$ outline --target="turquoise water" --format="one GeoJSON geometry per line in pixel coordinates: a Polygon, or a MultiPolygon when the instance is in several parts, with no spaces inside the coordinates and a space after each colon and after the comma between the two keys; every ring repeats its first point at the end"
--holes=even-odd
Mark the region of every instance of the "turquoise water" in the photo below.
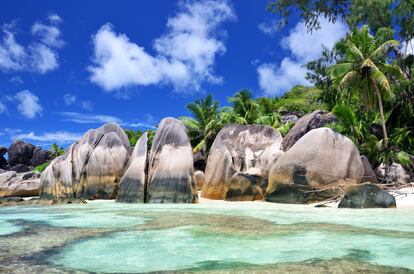
{"type": "Polygon", "coordinates": [[[314,273],[327,271],[340,273],[359,272],[391,272],[400,273],[414,271],[414,211],[410,209],[368,209],[364,210],[325,208],[314,208],[309,206],[260,203],[227,203],[188,205],[162,205],[118,204],[111,201],[98,201],[87,204],[73,205],[0,207],[0,266],[7,270],[19,270],[23,272],[69,272],[78,271],[82,272],[129,273],[159,271],[192,271],[237,272],[242,270],[263,272],[310,271],[314,273]]]}

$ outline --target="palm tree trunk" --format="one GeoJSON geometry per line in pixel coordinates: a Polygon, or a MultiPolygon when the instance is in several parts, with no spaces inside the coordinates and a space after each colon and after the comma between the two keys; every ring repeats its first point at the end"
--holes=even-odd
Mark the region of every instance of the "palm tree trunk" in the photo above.
{"type": "Polygon", "coordinates": [[[384,115],[382,102],[382,98],[380,92],[376,83],[374,79],[373,81],[374,85],[378,99],[378,102],[380,114],[384,139],[383,147],[385,150],[388,149],[388,137],[386,128],[384,115]]]}

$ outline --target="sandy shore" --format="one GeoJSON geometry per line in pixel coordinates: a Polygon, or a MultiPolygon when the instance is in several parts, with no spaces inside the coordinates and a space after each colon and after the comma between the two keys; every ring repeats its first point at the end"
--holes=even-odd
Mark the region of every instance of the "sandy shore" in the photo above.
{"type": "MultiPolygon", "coordinates": [[[[414,208],[414,183],[410,186],[406,187],[396,190],[389,191],[389,193],[393,195],[396,200],[397,208],[414,208]]],[[[220,200],[214,200],[203,198],[201,197],[201,193],[199,190],[199,204],[222,204],[233,203],[231,204],[238,203],[269,203],[264,201],[242,202],[232,202],[220,200]]],[[[338,207],[339,200],[335,201],[329,202],[324,202],[309,204],[308,206],[313,207],[317,205],[323,205],[329,207],[338,207]]]]}
{"type": "Polygon", "coordinates": [[[395,190],[388,192],[393,195],[396,198],[397,208],[414,208],[414,182],[413,184],[412,182],[410,187],[406,187],[396,190],[395,190]]]}
{"type": "MultiPolygon", "coordinates": [[[[391,190],[388,192],[396,198],[397,208],[414,208],[414,183],[411,183],[411,185],[397,190],[391,190]]],[[[201,196],[201,191],[198,192],[199,198],[199,204],[232,204],[243,203],[257,204],[270,203],[265,201],[259,201],[237,202],[233,202],[221,200],[215,200],[203,198],[201,196]]],[[[314,207],[318,205],[322,205],[328,207],[334,207],[332,208],[338,207],[339,199],[335,201],[326,201],[317,203],[309,204],[306,206],[314,207]]],[[[33,198],[39,198],[37,197],[25,197],[24,200],[29,200],[33,198]]],[[[87,200],[87,202],[96,202],[101,200],[87,200]]]]}

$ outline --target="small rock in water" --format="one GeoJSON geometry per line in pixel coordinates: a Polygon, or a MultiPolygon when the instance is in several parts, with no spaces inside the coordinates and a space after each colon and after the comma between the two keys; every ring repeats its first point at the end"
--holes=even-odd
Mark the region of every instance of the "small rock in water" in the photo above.
{"type": "Polygon", "coordinates": [[[340,202],[338,206],[340,208],[396,208],[396,202],[395,197],[387,192],[377,185],[369,183],[356,186],[350,188],[340,202]]]}

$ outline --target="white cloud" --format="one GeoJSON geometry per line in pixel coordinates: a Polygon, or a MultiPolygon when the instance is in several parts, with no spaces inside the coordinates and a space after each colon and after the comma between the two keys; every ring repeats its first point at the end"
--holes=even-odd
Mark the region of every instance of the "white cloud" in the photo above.
{"type": "Polygon", "coordinates": [[[276,68],[274,64],[263,64],[259,66],[257,70],[259,75],[259,84],[265,94],[270,95],[276,96],[280,97],[287,91],[295,85],[306,84],[307,82],[304,76],[306,75],[306,68],[299,64],[293,61],[288,58],[284,58],[281,63],[280,67],[276,68]]]}
{"type": "Polygon", "coordinates": [[[22,132],[22,131],[21,129],[11,128],[4,128],[4,132],[6,132],[6,133],[11,135],[16,134],[22,132]]]}
{"type": "Polygon", "coordinates": [[[258,29],[263,33],[270,36],[277,32],[276,25],[276,21],[274,20],[269,21],[263,22],[258,25],[258,29]]]}
{"type": "Polygon", "coordinates": [[[280,65],[269,63],[260,65],[257,69],[259,85],[266,95],[275,95],[280,96],[294,86],[300,84],[308,84],[305,78],[306,72],[306,68],[302,67],[309,61],[319,58],[322,52],[322,45],[332,48],[336,41],[346,35],[347,27],[343,22],[338,21],[334,24],[329,22],[326,18],[319,17],[321,28],[310,33],[307,32],[307,28],[303,22],[298,23],[290,32],[288,36],[282,39],[281,46],[290,52],[290,56],[283,59],[280,65]]]}
{"type": "Polygon", "coordinates": [[[10,78],[9,81],[10,82],[16,85],[20,85],[24,83],[22,79],[18,76],[14,76],[10,78]]]}
{"type": "Polygon", "coordinates": [[[56,15],[52,15],[47,18],[46,23],[36,22],[32,27],[31,33],[34,38],[26,47],[16,41],[13,23],[2,27],[3,36],[0,42],[0,70],[8,72],[13,71],[30,71],[42,74],[55,69],[58,67],[58,54],[56,49],[61,47],[65,44],[61,38],[61,33],[58,27],[61,21],[57,20],[58,16],[56,15]]]}
{"type": "Polygon", "coordinates": [[[405,41],[401,43],[401,50],[403,54],[410,55],[410,54],[414,55],[414,39],[411,39],[411,40],[407,42],[405,41]]]}
{"type": "Polygon", "coordinates": [[[23,90],[25,91],[18,92],[14,97],[19,103],[17,107],[20,114],[27,118],[31,119],[36,117],[37,115],[41,115],[43,109],[39,102],[39,98],[28,90],[23,90]]]}
{"type": "Polygon", "coordinates": [[[135,128],[147,128],[156,129],[152,121],[148,121],[148,116],[145,122],[125,122],[121,119],[117,117],[108,115],[98,114],[92,114],[73,112],[58,112],[57,114],[63,117],[62,121],[66,121],[83,124],[102,124],[111,122],[115,122],[121,126],[135,128]]]}
{"type": "Polygon", "coordinates": [[[224,43],[219,39],[218,29],[224,22],[235,18],[234,12],[227,1],[207,0],[198,2],[180,2],[180,10],[175,16],[168,19],[166,33],[155,40],[153,44],[156,54],[151,56],[144,48],[133,42],[124,34],[118,34],[114,32],[112,25],[108,24],[103,25],[93,37],[94,50],[93,65],[88,68],[91,73],[90,80],[108,91],[115,90],[125,87],[138,85],[169,84],[173,85],[176,90],[182,90],[186,88],[199,89],[202,82],[217,83],[221,82],[221,78],[215,75],[213,70],[216,56],[223,54],[226,50],[224,43]]]}
{"type": "Polygon", "coordinates": [[[4,103],[0,101],[0,114],[3,113],[7,112],[7,107],[4,103]]]}
{"type": "Polygon", "coordinates": [[[22,133],[11,136],[11,139],[17,139],[28,140],[44,142],[54,142],[62,144],[70,143],[80,139],[82,135],[77,133],[73,133],[65,131],[58,131],[54,132],[48,132],[40,134],[37,134],[33,132],[26,133],[22,133]]]}
{"type": "Polygon", "coordinates": [[[61,23],[63,21],[60,16],[54,13],[50,14],[48,17],[49,21],[56,23],[61,23]]]}
{"type": "Polygon", "coordinates": [[[321,28],[308,33],[306,25],[302,22],[297,24],[290,32],[289,36],[282,39],[281,44],[284,48],[289,50],[299,61],[307,62],[318,58],[321,54],[323,45],[328,48],[332,48],[336,42],[346,34],[348,29],[345,23],[338,21],[334,24],[330,22],[324,17],[319,17],[320,25],[321,28]]]}
{"type": "Polygon", "coordinates": [[[97,114],[89,114],[73,112],[58,112],[59,115],[64,117],[62,121],[69,121],[77,123],[85,124],[96,123],[100,124],[101,123],[115,122],[119,124],[122,122],[119,118],[113,116],[97,114]]]}
{"type": "Polygon", "coordinates": [[[81,103],[81,107],[86,110],[90,112],[93,110],[93,103],[90,101],[82,101],[81,103]]]}
{"type": "Polygon", "coordinates": [[[58,48],[63,46],[64,42],[61,38],[61,33],[59,28],[58,27],[61,21],[60,16],[58,21],[56,18],[55,20],[56,15],[52,16],[49,16],[48,19],[49,20],[48,24],[44,24],[40,22],[36,22],[32,27],[32,34],[35,36],[39,37],[40,41],[45,45],[58,48]]]}
{"type": "Polygon", "coordinates": [[[122,123],[121,126],[133,128],[143,128],[156,129],[156,127],[154,125],[146,123],[122,123]]]}
{"type": "Polygon", "coordinates": [[[76,95],[75,95],[68,93],[69,94],[65,94],[63,98],[64,98],[64,100],[65,104],[69,106],[69,105],[73,104],[76,100],[76,95]]]}

